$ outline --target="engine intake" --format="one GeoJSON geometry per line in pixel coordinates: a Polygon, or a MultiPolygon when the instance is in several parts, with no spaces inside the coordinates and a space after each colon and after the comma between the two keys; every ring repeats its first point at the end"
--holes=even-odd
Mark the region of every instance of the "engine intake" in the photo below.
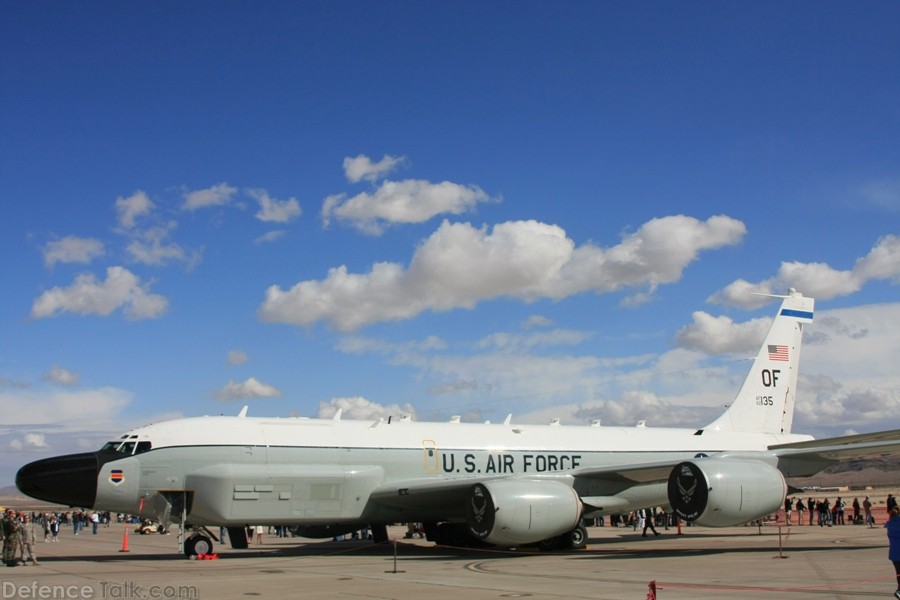
{"type": "Polygon", "coordinates": [[[499,480],[473,485],[466,503],[466,522],[469,533],[477,539],[500,546],[512,546],[539,542],[572,531],[579,523],[583,507],[577,493],[570,487],[557,481],[523,480],[499,480]]]}
{"type": "Polygon", "coordinates": [[[777,511],[783,504],[788,489],[780,471],[766,463],[756,460],[703,458],[678,464],[669,475],[667,490],[669,501],[674,511],[680,518],[706,526],[720,527],[737,525],[759,518],[777,511]]]}

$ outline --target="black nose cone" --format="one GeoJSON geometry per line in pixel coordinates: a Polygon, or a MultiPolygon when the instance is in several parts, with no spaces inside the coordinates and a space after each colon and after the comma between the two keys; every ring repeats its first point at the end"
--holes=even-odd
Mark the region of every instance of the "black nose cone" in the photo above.
{"type": "Polygon", "coordinates": [[[16,485],[21,492],[31,497],[53,503],[77,507],[92,508],[96,499],[98,470],[101,464],[95,451],[43,459],[24,465],[16,474],[16,485]]]}

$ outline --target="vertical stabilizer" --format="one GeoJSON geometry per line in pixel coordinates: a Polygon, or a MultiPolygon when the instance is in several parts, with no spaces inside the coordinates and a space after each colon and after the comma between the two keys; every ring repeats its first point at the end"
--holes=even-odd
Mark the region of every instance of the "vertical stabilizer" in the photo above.
{"type": "Polygon", "coordinates": [[[734,401],[724,414],[704,429],[709,430],[774,433],[790,433],[793,419],[803,325],[813,321],[814,300],[791,289],[788,296],[779,296],[783,301],[752,366],[734,401]]]}

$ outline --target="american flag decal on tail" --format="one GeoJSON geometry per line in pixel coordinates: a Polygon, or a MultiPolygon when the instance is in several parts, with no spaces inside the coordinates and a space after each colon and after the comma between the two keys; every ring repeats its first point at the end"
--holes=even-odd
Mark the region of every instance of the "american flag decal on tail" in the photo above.
{"type": "Polygon", "coordinates": [[[768,356],[770,360],[777,361],[788,361],[789,359],[788,347],[785,345],[768,345],[768,356]]]}

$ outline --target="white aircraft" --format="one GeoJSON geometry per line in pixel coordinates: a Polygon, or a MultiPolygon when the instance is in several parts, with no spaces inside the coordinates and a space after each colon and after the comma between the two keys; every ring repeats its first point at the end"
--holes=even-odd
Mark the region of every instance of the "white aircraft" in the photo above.
{"type": "Polygon", "coordinates": [[[386,539],[387,523],[423,522],[428,539],[449,544],[483,543],[514,546],[537,543],[544,547],[581,547],[586,543],[582,517],[662,506],[686,520],[709,526],[734,526],[772,513],[782,507],[787,490],[785,476],[809,476],[840,460],[884,455],[900,449],[900,430],[817,441],[791,432],[803,325],[812,321],[814,301],[792,290],[784,299],[760,350],[736,398],[722,416],[701,429],[539,425],[500,424],[416,423],[405,417],[371,422],[296,418],[250,418],[245,415],[178,419],[135,429],[93,452],[43,459],[21,467],[15,482],[28,496],[60,504],[131,514],[181,525],[180,549],[188,556],[211,552],[215,537],[206,527],[226,526],[233,547],[247,547],[245,525],[296,525],[305,537],[328,537],[372,526],[377,541],[386,539]]]}

